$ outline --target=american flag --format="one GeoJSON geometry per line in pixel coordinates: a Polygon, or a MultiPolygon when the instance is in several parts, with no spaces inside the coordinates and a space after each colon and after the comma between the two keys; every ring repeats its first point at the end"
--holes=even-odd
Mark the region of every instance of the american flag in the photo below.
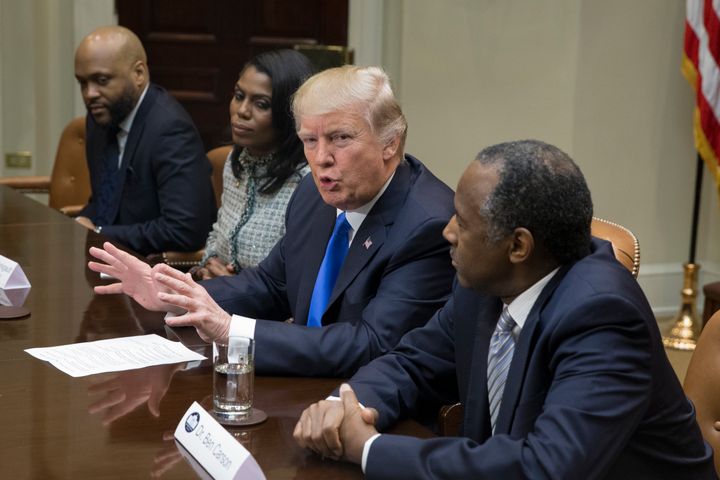
{"type": "Polygon", "coordinates": [[[720,193],[720,69],[720,0],[686,0],[686,17],[682,66],[682,72],[696,93],[696,104],[694,114],[694,135],[696,148],[716,182],[720,193]]]}

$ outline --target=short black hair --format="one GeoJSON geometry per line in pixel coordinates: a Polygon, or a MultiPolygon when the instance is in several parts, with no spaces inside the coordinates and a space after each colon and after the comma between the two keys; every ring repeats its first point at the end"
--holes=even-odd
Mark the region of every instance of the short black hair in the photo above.
{"type": "Polygon", "coordinates": [[[591,195],[580,169],[567,154],[555,146],[536,140],[521,140],[494,145],[484,149],[477,155],[476,160],[485,165],[496,166],[499,175],[498,184],[482,208],[482,213],[490,224],[489,239],[495,241],[509,234],[516,228],[523,227],[528,229],[536,240],[561,264],[571,263],[589,254],[591,238],[590,228],[593,212],[591,195]]]}
{"type": "MultiPolygon", "coordinates": [[[[291,99],[295,92],[304,81],[314,74],[314,67],[308,58],[300,52],[289,49],[283,49],[264,52],[254,57],[246,63],[239,75],[251,66],[270,77],[272,90],[271,108],[272,114],[272,125],[278,140],[278,147],[274,155],[273,160],[268,166],[266,174],[260,179],[259,191],[263,193],[273,193],[280,189],[287,179],[306,163],[302,143],[298,137],[294,119],[291,108],[291,99]]],[[[231,155],[233,171],[237,177],[241,174],[242,168],[238,159],[241,148],[235,146],[231,155]]]]}

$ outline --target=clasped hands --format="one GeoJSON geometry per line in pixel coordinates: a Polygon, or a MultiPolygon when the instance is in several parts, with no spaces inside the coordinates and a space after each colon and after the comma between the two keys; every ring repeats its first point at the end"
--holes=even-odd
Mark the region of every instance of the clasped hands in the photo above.
{"type": "Polygon", "coordinates": [[[169,311],[176,316],[166,318],[166,323],[170,326],[193,326],[204,341],[211,342],[215,340],[226,339],[229,335],[231,316],[218,306],[205,289],[194,281],[191,276],[164,264],[158,264],[153,267],[114,246],[106,241],[102,248],[90,247],[90,254],[102,262],[88,261],[88,267],[93,271],[111,276],[120,281],[111,284],[93,287],[97,294],[115,294],[124,293],[132,298],[145,308],[152,311],[169,311]]]}
{"type": "Polygon", "coordinates": [[[349,384],[342,384],[340,388],[341,401],[333,400],[323,400],[312,405],[303,411],[293,433],[294,438],[301,447],[310,449],[324,457],[328,457],[337,460],[344,459],[358,464],[361,462],[364,445],[367,440],[377,433],[375,426],[379,413],[373,408],[363,408],[358,401],[354,392],[349,384]]]}

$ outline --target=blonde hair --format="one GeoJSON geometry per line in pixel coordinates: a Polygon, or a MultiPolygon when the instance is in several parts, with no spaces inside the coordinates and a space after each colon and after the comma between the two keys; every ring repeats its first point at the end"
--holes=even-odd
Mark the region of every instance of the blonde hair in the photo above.
{"type": "Polygon", "coordinates": [[[407,123],[390,85],[390,79],[380,67],[362,67],[347,65],[325,70],[311,77],[298,89],[293,98],[292,109],[298,129],[301,117],[321,115],[336,111],[359,110],[381,143],[385,145],[391,142],[396,137],[400,136],[399,152],[402,153],[407,131],[407,123]]]}

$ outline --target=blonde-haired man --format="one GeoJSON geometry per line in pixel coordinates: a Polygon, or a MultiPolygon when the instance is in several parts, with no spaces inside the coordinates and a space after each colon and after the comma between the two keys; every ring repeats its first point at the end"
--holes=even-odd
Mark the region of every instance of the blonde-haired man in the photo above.
{"type": "Polygon", "coordinates": [[[99,293],[127,293],[148,309],[172,311],[179,315],[167,319],[168,325],[193,325],[205,340],[221,339],[231,334],[253,336],[257,343],[256,367],[259,373],[323,376],[349,376],[362,365],[392,349],[404,333],[423,324],[446,299],[452,284],[453,271],[442,229],[453,213],[452,191],[412,156],[402,154],[407,127],[386,75],[380,68],[348,66],[327,70],[310,78],[297,92],[293,108],[299,133],[312,174],[300,183],[286,210],[286,234],[257,268],[243,270],[238,276],[217,278],[200,284],[164,265],[151,268],[107,244],[104,250],[90,249],[93,256],[107,263],[90,262],[90,269],[114,275],[121,282],[95,290],[99,293]]]}

